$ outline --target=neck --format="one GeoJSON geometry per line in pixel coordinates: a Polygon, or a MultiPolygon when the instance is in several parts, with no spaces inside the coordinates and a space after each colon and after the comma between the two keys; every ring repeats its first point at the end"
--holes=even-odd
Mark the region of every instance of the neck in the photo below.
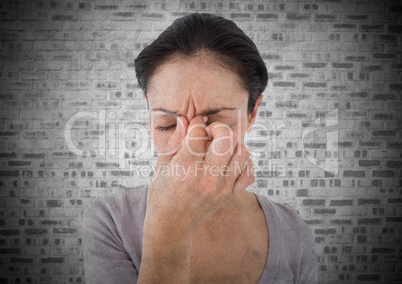
{"type": "Polygon", "coordinates": [[[220,228],[224,228],[229,224],[233,224],[233,219],[237,221],[234,223],[242,223],[247,216],[251,216],[256,209],[255,196],[254,194],[246,190],[233,196],[225,203],[214,213],[207,218],[203,223],[203,228],[215,229],[220,228]]]}
{"type": "Polygon", "coordinates": [[[251,209],[251,205],[254,198],[254,194],[245,190],[237,194],[231,196],[217,211],[214,215],[218,216],[220,215],[233,214],[239,212],[241,213],[245,211],[251,209]]]}

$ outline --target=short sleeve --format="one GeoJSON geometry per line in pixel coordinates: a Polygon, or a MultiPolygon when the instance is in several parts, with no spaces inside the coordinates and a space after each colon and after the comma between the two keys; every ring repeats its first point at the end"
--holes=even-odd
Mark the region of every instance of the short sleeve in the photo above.
{"type": "Polygon", "coordinates": [[[124,206],[121,195],[105,197],[97,200],[88,208],[84,212],[82,226],[82,240],[84,261],[85,279],[87,284],[113,284],[117,283],[122,284],[133,284],[137,282],[138,272],[129,256],[124,248],[121,233],[121,226],[123,218],[124,206]]]}
{"type": "Polygon", "coordinates": [[[317,283],[318,264],[317,259],[315,248],[314,236],[311,229],[307,225],[305,222],[300,219],[301,224],[300,233],[301,252],[300,257],[299,272],[298,283],[303,284],[313,284],[317,283]]]}

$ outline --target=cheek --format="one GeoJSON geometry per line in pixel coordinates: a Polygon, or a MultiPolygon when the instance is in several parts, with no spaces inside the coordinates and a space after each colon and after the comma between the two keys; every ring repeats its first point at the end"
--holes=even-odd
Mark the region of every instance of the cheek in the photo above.
{"type": "Polygon", "coordinates": [[[161,133],[157,131],[154,131],[152,139],[155,147],[155,150],[160,153],[161,152],[167,147],[169,139],[171,135],[171,133],[161,133]]]}
{"type": "Polygon", "coordinates": [[[242,119],[232,127],[233,130],[240,139],[241,142],[244,143],[245,139],[248,122],[247,117],[242,118],[242,119]]]}

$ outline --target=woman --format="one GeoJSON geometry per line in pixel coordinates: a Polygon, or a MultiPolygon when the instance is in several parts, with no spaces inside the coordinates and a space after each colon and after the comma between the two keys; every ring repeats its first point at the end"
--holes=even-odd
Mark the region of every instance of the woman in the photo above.
{"type": "Polygon", "coordinates": [[[266,68],[255,45],[233,22],[214,15],[195,13],[178,19],[153,42],[141,52],[135,62],[137,79],[146,97],[151,116],[151,127],[155,148],[158,154],[157,169],[149,185],[135,188],[118,195],[99,199],[85,213],[83,232],[83,245],[86,279],[87,283],[315,283],[316,271],[316,259],[311,231],[292,208],[273,202],[262,196],[246,191],[246,187],[254,183],[250,153],[243,144],[245,134],[253,126],[268,78],[266,68]]]}

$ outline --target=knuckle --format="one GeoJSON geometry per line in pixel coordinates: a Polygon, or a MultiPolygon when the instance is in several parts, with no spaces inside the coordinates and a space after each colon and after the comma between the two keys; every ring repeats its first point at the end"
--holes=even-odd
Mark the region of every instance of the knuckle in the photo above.
{"type": "Polygon", "coordinates": [[[204,178],[201,183],[202,183],[202,188],[206,189],[204,190],[206,191],[210,191],[210,190],[214,191],[216,189],[217,185],[216,186],[216,181],[209,177],[208,178],[204,178]]]}
{"type": "Polygon", "coordinates": [[[225,189],[223,193],[223,197],[226,199],[227,199],[231,196],[232,190],[233,189],[229,186],[228,186],[226,187],[225,188],[225,189]]]}
{"type": "Polygon", "coordinates": [[[251,155],[247,148],[246,148],[244,144],[241,144],[237,146],[239,147],[238,151],[240,155],[240,159],[243,161],[246,161],[250,159],[251,155]]]}
{"type": "Polygon", "coordinates": [[[230,196],[231,191],[229,187],[223,187],[220,192],[218,196],[217,194],[217,202],[221,203],[227,200],[230,196]]]}
{"type": "Polygon", "coordinates": [[[234,134],[233,130],[226,124],[218,122],[215,122],[211,124],[210,123],[209,128],[211,128],[216,134],[216,136],[230,136],[234,134]]]}
{"type": "Polygon", "coordinates": [[[188,132],[191,137],[201,137],[206,136],[208,135],[205,129],[205,126],[201,124],[195,124],[191,126],[190,125],[188,132]]]}

